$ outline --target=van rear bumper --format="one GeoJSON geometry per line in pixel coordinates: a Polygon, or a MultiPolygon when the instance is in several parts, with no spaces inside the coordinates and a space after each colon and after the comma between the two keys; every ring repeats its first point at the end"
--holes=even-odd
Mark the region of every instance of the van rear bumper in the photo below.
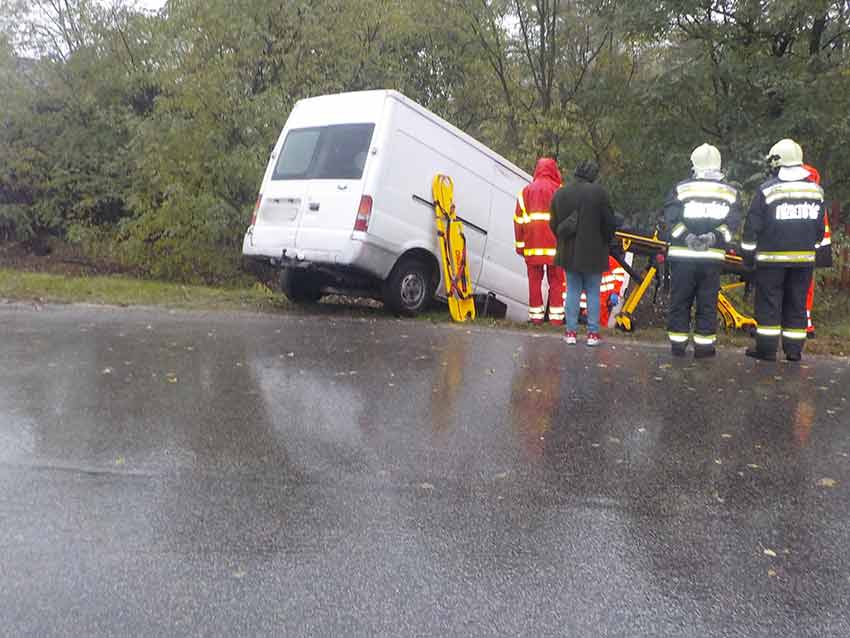
{"type": "Polygon", "coordinates": [[[242,252],[243,256],[249,259],[268,261],[275,265],[287,265],[291,267],[298,265],[346,269],[350,268],[383,280],[388,276],[397,258],[396,250],[365,232],[353,232],[345,242],[333,242],[341,247],[337,250],[306,249],[291,245],[279,244],[270,245],[252,241],[253,229],[249,229],[244,238],[242,252]]]}

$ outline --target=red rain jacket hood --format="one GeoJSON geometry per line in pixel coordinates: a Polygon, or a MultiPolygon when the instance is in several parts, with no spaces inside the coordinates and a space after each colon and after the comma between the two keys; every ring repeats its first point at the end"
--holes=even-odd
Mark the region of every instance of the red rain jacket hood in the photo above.
{"type": "Polygon", "coordinates": [[[562,185],[562,177],[557,164],[555,160],[551,158],[542,158],[538,160],[534,173],[533,180],[535,183],[539,180],[548,180],[556,185],[556,189],[562,185]]]}

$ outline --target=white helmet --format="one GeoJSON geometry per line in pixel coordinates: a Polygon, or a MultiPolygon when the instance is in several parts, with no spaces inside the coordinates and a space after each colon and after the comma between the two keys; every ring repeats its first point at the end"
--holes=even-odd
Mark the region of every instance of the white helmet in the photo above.
{"type": "Polygon", "coordinates": [[[768,156],[768,162],[772,168],[801,166],[803,163],[803,151],[799,144],[792,139],[786,138],[776,143],[771,149],[768,156]]]}
{"type": "Polygon", "coordinates": [[[722,160],[720,151],[714,146],[707,144],[703,144],[695,149],[691,155],[692,166],[695,173],[714,172],[720,172],[722,160]]]}

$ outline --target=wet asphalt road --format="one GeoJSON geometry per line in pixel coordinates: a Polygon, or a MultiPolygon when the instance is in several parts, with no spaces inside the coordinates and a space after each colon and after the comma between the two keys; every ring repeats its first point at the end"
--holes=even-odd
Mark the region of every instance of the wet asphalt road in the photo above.
{"type": "Polygon", "coordinates": [[[6,636],[676,636],[849,636],[850,632],[850,373],[847,360],[811,359],[801,365],[756,363],[731,350],[704,364],[671,360],[665,348],[611,343],[600,349],[568,348],[554,336],[367,318],[177,314],[140,310],[6,306],[0,309],[0,630],[6,636]]]}

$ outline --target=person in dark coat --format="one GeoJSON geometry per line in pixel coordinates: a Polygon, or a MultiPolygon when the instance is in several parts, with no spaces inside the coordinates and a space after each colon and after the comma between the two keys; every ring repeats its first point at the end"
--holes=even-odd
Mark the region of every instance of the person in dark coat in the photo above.
{"type": "Polygon", "coordinates": [[[599,293],[602,273],[608,269],[609,243],[616,228],[616,221],[606,190],[600,185],[595,183],[599,170],[596,162],[586,161],[580,163],[575,171],[575,178],[555,193],[552,200],[550,226],[557,239],[555,265],[562,267],[567,273],[566,326],[565,340],[571,345],[577,343],[577,327],[581,292],[586,291],[588,300],[587,317],[588,332],[587,345],[594,346],[600,344],[599,325],[599,293]]]}

